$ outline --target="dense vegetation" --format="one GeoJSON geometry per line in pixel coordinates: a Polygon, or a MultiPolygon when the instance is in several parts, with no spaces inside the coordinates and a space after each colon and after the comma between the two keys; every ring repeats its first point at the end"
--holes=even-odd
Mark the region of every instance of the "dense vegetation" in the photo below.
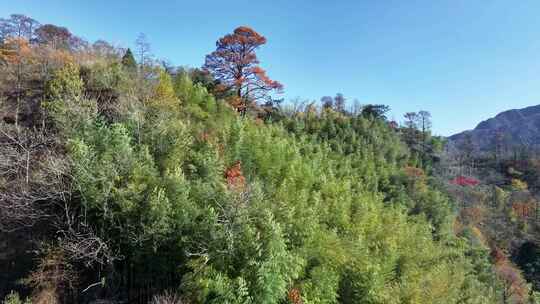
{"type": "Polygon", "coordinates": [[[153,60],[143,36],[137,41],[137,62],[131,50],[118,49],[102,41],[90,44],[55,25],[41,25],[27,17],[16,15],[2,20],[0,156],[0,273],[0,292],[6,295],[6,303],[119,303],[436,303],[505,303],[527,299],[527,293],[518,299],[506,293],[503,283],[492,266],[488,249],[466,233],[455,234],[455,207],[433,174],[442,144],[439,138],[432,137],[426,124],[419,128],[412,122],[401,128],[385,118],[386,106],[370,105],[346,111],[344,97],[324,98],[321,106],[314,103],[283,105],[269,93],[282,90],[282,85],[268,78],[253,53],[266,39],[245,26],[219,40],[216,51],[207,57],[205,69],[176,68],[153,60]],[[238,62],[239,43],[251,43],[252,47],[238,62]],[[240,72],[229,76],[225,67],[239,67],[240,72]]]}
{"type": "Polygon", "coordinates": [[[491,151],[480,152],[476,143],[469,139],[461,143],[457,150],[447,154],[444,158],[438,174],[446,178],[450,175],[458,175],[446,185],[447,192],[455,199],[459,207],[458,225],[455,230],[460,234],[468,234],[481,246],[491,251],[494,269],[502,284],[502,292],[505,297],[519,299],[523,303],[529,294],[536,298],[540,287],[540,278],[539,273],[540,257],[538,249],[540,227],[538,223],[540,212],[538,206],[539,182],[538,175],[540,164],[537,151],[514,145],[499,144],[494,146],[491,151]]]}

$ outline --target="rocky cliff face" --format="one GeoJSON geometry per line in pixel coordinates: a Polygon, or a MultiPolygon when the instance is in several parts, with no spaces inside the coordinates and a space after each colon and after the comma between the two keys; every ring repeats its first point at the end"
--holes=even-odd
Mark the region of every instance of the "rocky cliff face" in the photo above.
{"type": "Polygon", "coordinates": [[[473,144],[475,150],[482,152],[493,151],[497,145],[501,149],[508,150],[516,148],[523,148],[536,149],[540,148],[540,105],[528,107],[521,109],[515,109],[502,112],[494,117],[479,123],[475,129],[462,132],[449,137],[449,141],[457,147],[461,146],[467,142],[469,138],[473,144]]]}

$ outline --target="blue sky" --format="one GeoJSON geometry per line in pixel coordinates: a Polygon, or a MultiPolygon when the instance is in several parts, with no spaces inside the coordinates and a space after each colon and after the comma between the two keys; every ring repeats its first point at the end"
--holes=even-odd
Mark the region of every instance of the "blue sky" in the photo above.
{"type": "Polygon", "coordinates": [[[268,43],[258,52],[261,63],[271,77],[285,84],[285,98],[317,99],[340,92],[350,99],[357,98],[363,103],[384,103],[392,108],[391,116],[400,121],[405,111],[429,110],[432,114],[435,133],[445,135],[472,128],[480,121],[508,109],[540,104],[540,0],[503,1],[499,0],[381,1],[323,1],[317,0],[237,1],[89,0],[5,0],[0,2],[0,16],[23,12],[43,23],[51,23],[68,27],[73,32],[89,40],[104,39],[126,47],[131,46],[140,31],[146,33],[152,45],[153,53],[160,58],[166,58],[176,65],[201,66],[205,55],[213,50],[217,39],[240,25],[248,25],[267,37],[268,43]]]}

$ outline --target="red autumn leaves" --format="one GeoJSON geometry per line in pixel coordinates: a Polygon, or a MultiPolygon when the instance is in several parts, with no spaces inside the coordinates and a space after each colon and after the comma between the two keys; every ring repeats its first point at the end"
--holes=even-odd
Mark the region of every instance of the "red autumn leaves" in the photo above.
{"type": "Polygon", "coordinates": [[[469,177],[461,176],[461,175],[456,177],[450,181],[451,184],[465,187],[468,186],[476,186],[480,183],[477,179],[469,177]]]}
{"type": "Polygon", "coordinates": [[[242,26],[235,29],[232,34],[228,34],[221,38],[216,43],[216,50],[210,54],[206,56],[204,67],[205,70],[210,72],[219,83],[218,87],[223,91],[234,91],[235,95],[233,99],[236,104],[236,107],[244,112],[248,105],[258,101],[271,99],[270,94],[273,91],[280,93],[283,88],[282,84],[269,78],[266,74],[265,70],[258,65],[259,61],[256,55],[255,50],[266,43],[266,38],[249,27],[242,26]]]}
{"type": "Polygon", "coordinates": [[[303,302],[301,297],[301,293],[299,289],[297,288],[290,288],[288,292],[287,297],[290,303],[297,304],[302,304],[303,302]]]}
{"type": "Polygon", "coordinates": [[[242,172],[241,166],[241,162],[240,161],[236,161],[234,165],[227,169],[225,173],[225,177],[227,181],[227,184],[230,190],[241,192],[245,187],[246,182],[242,172]]]}

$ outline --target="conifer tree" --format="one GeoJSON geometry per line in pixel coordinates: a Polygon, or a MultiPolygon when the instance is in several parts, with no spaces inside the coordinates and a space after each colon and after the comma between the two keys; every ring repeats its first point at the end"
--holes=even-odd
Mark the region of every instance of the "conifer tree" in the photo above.
{"type": "Polygon", "coordinates": [[[244,116],[249,105],[258,101],[267,101],[272,100],[270,92],[282,93],[283,85],[277,81],[270,79],[259,65],[259,61],[255,52],[258,48],[266,43],[266,38],[249,27],[242,26],[235,29],[233,33],[220,38],[216,43],[216,50],[210,54],[206,56],[205,63],[203,68],[212,74],[216,80],[220,81],[226,90],[233,90],[236,94],[236,106],[244,116]]]}
{"type": "Polygon", "coordinates": [[[122,58],[122,62],[121,60],[123,66],[130,71],[132,71],[136,70],[137,64],[135,60],[132,52],[130,48],[129,47],[122,58]]]}

